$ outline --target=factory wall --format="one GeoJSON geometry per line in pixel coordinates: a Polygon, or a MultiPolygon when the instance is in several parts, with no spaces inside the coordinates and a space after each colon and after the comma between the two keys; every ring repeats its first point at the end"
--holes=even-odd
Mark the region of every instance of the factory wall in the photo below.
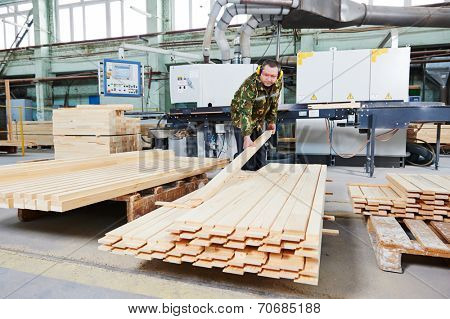
{"type": "MultiPolygon", "coordinates": [[[[165,1],[150,1],[148,6],[150,13],[163,15],[166,19],[148,19],[147,35],[117,39],[100,40],[78,43],[56,44],[45,45],[45,51],[40,47],[17,50],[4,75],[12,78],[33,77],[37,74],[46,74],[50,76],[56,76],[89,72],[97,72],[98,63],[105,58],[117,58],[119,46],[124,42],[134,44],[156,46],[201,55],[201,46],[204,30],[170,33],[170,5],[165,1]],[[47,69],[45,73],[36,72],[38,64],[47,69]]],[[[388,33],[389,29],[379,28],[367,28],[367,32],[359,32],[354,29],[333,31],[325,30],[283,30],[281,40],[281,55],[295,55],[299,50],[308,51],[323,51],[335,47],[340,50],[370,48],[376,48],[388,33]]],[[[187,63],[182,59],[150,53],[126,51],[126,59],[140,61],[148,72],[150,66],[154,72],[160,72],[153,76],[150,87],[146,76],[144,97],[142,101],[142,110],[167,110],[171,107],[168,86],[168,69],[170,65],[187,63]]],[[[65,105],[73,105],[90,102],[88,97],[98,95],[97,79],[93,77],[88,79],[47,82],[49,90],[46,107],[65,105]]],[[[399,46],[427,47],[448,44],[450,37],[450,30],[439,29],[399,28],[399,46]]],[[[256,63],[267,57],[273,57],[275,53],[276,41],[273,30],[269,28],[257,29],[252,41],[251,53],[256,63]]],[[[13,84],[13,92],[36,101],[36,89],[34,84],[13,84]]],[[[286,74],[285,103],[295,102],[295,78],[286,74]]],[[[213,42],[211,58],[215,61],[220,61],[220,56],[217,47],[213,42]]],[[[227,35],[231,43],[238,27],[231,27],[227,35]]],[[[426,99],[435,99],[435,93],[426,93],[426,99]]],[[[53,16],[53,9],[49,5],[48,20],[53,16]]],[[[1,60],[6,51],[0,51],[1,60]]],[[[35,0],[39,3],[46,0],[35,0]]]]}

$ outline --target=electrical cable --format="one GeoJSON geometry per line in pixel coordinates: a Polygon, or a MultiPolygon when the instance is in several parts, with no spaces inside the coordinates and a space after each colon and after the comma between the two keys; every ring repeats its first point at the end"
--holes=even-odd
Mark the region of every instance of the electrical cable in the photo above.
{"type": "MultiPolygon", "coordinates": [[[[367,139],[361,144],[361,146],[356,152],[348,154],[344,154],[337,152],[333,145],[332,140],[333,140],[334,122],[332,124],[331,120],[327,119],[326,120],[327,141],[333,152],[338,156],[345,159],[349,159],[354,157],[364,149],[370,141],[371,140],[367,139]]],[[[386,142],[392,139],[399,130],[400,129],[393,129],[389,131],[375,136],[375,139],[382,142],[386,142]],[[381,139],[380,137],[388,134],[392,134],[389,138],[385,139],[381,139]]]]}

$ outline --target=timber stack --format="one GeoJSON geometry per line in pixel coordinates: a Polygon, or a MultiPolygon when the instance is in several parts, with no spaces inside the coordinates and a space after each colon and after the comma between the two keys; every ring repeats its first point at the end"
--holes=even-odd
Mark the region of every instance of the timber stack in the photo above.
{"type": "Polygon", "coordinates": [[[386,177],[389,183],[386,185],[372,185],[352,184],[348,186],[354,212],[365,215],[386,216],[411,219],[441,221],[446,222],[450,222],[450,176],[446,176],[427,174],[414,175],[410,174],[388,174],[386,177]]]}
{"type": "Polygon", "coordinates": [[[200,267],[219,268],[225,272],[240,275],[247,273],[278,279],[290,279],[297,283],[317,285],[319,276],[326,176],[326,166],[318,165],[304,165],[270,164],[256,172],[232,171],[235,160],[208,184],[200,189],[160,208],[132,222],[122,226],[108,233],[99,240],[99,249],[117,254],[124,254],[147,260],[158,259],[177,264],[184,262],[200,267]],[[211,190],[220,185],[220,192],[211,190]]]}
{"type": "Polygon", "coordinates": [[[124,112],[133,109],[133,105],[79,105],[75,108],[66,108],[53,111],[53,129],[55,153],[55,159],[70,159],[103,156],[118,153],[136,151],[140,150],[140,119],[125,117],[124,112]]]}

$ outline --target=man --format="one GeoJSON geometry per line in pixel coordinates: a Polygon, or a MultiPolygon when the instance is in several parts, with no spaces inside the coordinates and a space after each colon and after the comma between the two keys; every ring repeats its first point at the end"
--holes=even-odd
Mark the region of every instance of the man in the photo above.
{"type": "MultiPolygon", "coordinates": [[[[262,134],[265,122],[267,122],[266,130],[275,130],[277,115],[279,97],[282,86],[282,73],[280,64],[276,61],[266,60],[256,72],[246,79],[235,94],[231,104],[231,117],[234,128],[238,151],[239,154],[248,147],[254,146],[254,140],[262,134]]],[[[247,163],[243,169],[255,171],[266,165],[266,149],[264,145],[258,151],[247,163]]]]}

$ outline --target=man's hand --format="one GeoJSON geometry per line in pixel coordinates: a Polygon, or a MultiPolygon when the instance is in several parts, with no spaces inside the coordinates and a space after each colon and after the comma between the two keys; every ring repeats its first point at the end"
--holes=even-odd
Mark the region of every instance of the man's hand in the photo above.
{"type": "Polygon", "coordinates": [[[276,130],[276,126],[275,123],[271,123],[267,125],[267,130],[275,131],[276,130]]]}
{"type": "Polygon", "coordinates": [[[244,150],[249,147],[253,147],[255,146],[253,141],[252,141],[250,136],[244,136],[243,145],[244,150]]]}

